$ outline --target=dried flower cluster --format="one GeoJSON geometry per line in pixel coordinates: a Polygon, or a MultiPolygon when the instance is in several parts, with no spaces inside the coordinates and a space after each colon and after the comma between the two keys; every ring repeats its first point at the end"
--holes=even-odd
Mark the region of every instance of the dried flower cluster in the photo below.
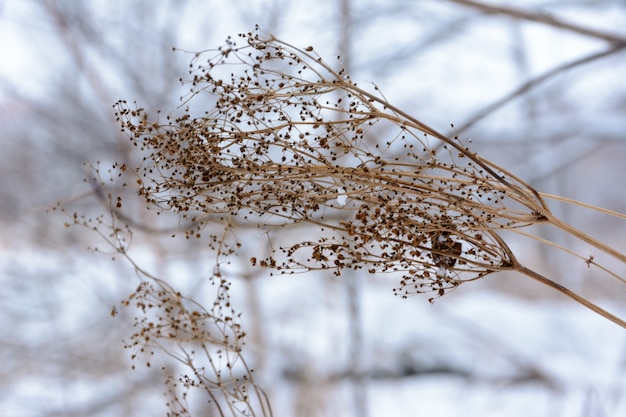
{"type": "MultiPolygon", "coordinates": [[[[139,266],[128,253],[133,237],[133,228],[139,226],[122,213],[122,197],[110,191],[106,191],[117,178],[114,173],[116,167],[121,173],[127,169],[118,165],[104,174],[98,164],[90,166],[95,175],[87,180],[96,188],[95,193],[109,209],[108,215],[89,216],[69,212],[60,205],[54,208],[68,216],[66,227],[77,226],[86,228],[98,234],[113,251],[113,255],[120,255],[130,262],[141,281],[135,290],[122,302],[123,306],[136,309],[134,332],[124,347],[132,351],[131,359],[147,367],[160,366],[166,375],[168,416],[179,417],[196,415],[199,407],[203,416],[208,409],[216,416],[272,416],[271,407],[265,392],[254,382],[253,371],[248,365],[244,356],[246,334],[241,325],[240,316],[232,304],[230,297],[230,282],[221,275],[220,264],[216,265],[212,275],[207,278],[217,291],[210,308],[177,290],[165,280],[151,274],[139,266]],[[163,360],[162,354],[175,361],[163,360]],[[177,370],[180,365],[184,371],[177,370]]],[[[111,316],[116,317],[119,309],[112,307],[111,316]]],[[[98,252],[103,252],[98,248],[92,248],[98,252]]]]}
{"type": "MultiPolygon", "coordinates": [[[[187,234],[199,236],[206,225],[219,219],[230,226],[251,225],[262,228],[295,224],[315,225],[320,232],[313,240],[302,239],[273,252],[269,257],[252,257],[251,262],[284,273],[328,269],[339,275],[344,268],[363,269],[371,273],[397,272],[403,275],[396,293],[403,296],[432,291],[437,297],[465,282],[501,270],[516,270],[542,281],[620,324],[624,322],[520,264],[499,233],[502,229],[517,230],[529,225],[547,222],[624,261],[626,257],[554,218],[539,192],[512,174],[475,154],[458,139],[444,136],[387,102],[374,85],[375,94],[358,87],[343,70],[337,70],[316,55],[312,47],[300,49],[272,37],[263,38],[256,32],[239,35],[244,44],[240,46],[230,37],[223,48],[196,54],[191,64],[191,90],[184,103],[205,100],[206,111],[194,116],[188,106],[180,116],[154,120],[141,108],[131,108],[123,100],[116,104],[118,121],[146,156],[142,164],[134,170],[139,194],[151,205],[176,212],[196,225],[187,234]]],[[[222,254],[235,250],[215,235],[212,239],[222,254]]]]}
{"type": "Polygon", "coordinates": [[[543,202],[518,180],[506,177],[498,168],[481,159],[456,140],[446,144],[443,158],[431,149],[422,126],[396,113],[382,100],[358,88],[342,71],[336,72],[309,51],[298,51],[273,39],[261,40],[258,35],[246,34],[247,46],[238,49],[232,40],[205,63],[194,66],[192,95],[207,93],[216,98],[214,108],[201,117],[192,117],[189,112],[164,124],[152,122],[142,109],[129,109],[122,101],[118,106],[118,116],[138,147],[151,152],[137,172],[141,178],[139,192],[149,203],[178,212],[198,223],[198,232],[204,225],[202,215],[220,213],[262,225],[309,222],[328,232],[315,241],[302,241],[282,250],[283,258],[270,257],[259,262],[283,272],[329,268],[339,274],[342,268],[366,269],[370,272],[404,271],[405,275],[398,291],[404,295],[433,290],[440,294],[464,281],[510,267],[515,261],[494,230],[524,226],[542,220],[542,215],[533,210],[543,202]],[[377,143],[366,137],[375,125],[384,125],[388,139],[377,143]],[[243,67],[240,74],[217,79],[215,74],[235,63],[243,67]]]}
{"type": "Polygon", "coordinates": [[[262,415],[271,415],[268,401],[264,393],[254,382],[252,374],[242,354],[245,334],[239,322],[239,314],[230,306],[229,283],[218,275],[211,278],[217,287],[217,295],[211,309],[207,310],[200,304],[176,291],[164,281],[147,275],[151,279],[142,283],[123,303],[127,306],[134,304],[142,313],[135,321],[136,330],[126,347],[134,351],[132,358],[151,366],[150,359],[155,350],[165,352],[187,368],[188,372],[177,377],[167,376],[170,416],[187,416],[192,415],[188,397],[189,390],[194,389],[203,392],[208,399],[205,403],[219,415],[255,416],[255,410],[262,415]]]}
{"type": "Polygon", "coordinates": [[[191,63],[191,88],[182,114],[152,117],[145,111],[121,101],[116,104],[118,120],[144,158],[138,167],[115,164],[104,181],[99,167],[92,167],[95,174],[90,180],[98,197],[109,207],[110,220],[105,216],[91,217],[68,212],[68,226],[81,225],[97,232],[113,249],[131,262],[143,281],[123,304],[137,308],[136,329],[127,345],[136,360],[150,366],[154,351],[165,352],[188,370],[176,378],[168,369],[170,416],[191,416],[188,392],[203,393],[215,415],[272,415],[268,399],[255,382],[243,356],[245,334],[229,298],[229,282],[220,272],[220,258],[237,252],[243,245],[232,232],[239,228],[258,228],[266,231],[305,226],[316,231],[296,234],[294,240],[267,253],[255,246],[258,252],[249,262],[284,274],[312,270],[328,270],[339,276],[344,269],[400,275],[395,293],[403,297],[427,291],[438,297],[466,282],[497,271],[512,270],[539,281],[625,328],[626,322],[579,295],[521,264],[501,235],[503,230],[516,232],[562,250],[588,265],[625,283],[625,279],[604,266],[591,255],[584,256],[527,232],[526,225],[548,224],[588,244],[593,249],[626,264],[626,256],[554,217],[544,200],[548,198],[575,204],[626,220],[626,216],[559,197],[542,194],[512,174],[479,156],[457,138],[448,138],[389,103],[374,85],[371,92],[357,86],[343,70],[337,70],[316,55],[312,47],[298,48],[272,37],[262,38],[255,32],[240,35],[243,47],[230,38],[220,49],[197,53],[191,63]],[[171,285],[141,269],[127,254],[134,224],[125,214],[118,178],[126,189],[133,189],[153,208],[175,212],[186,226],[185,237],[205,238],[218,257],[212,281],[218,292],[210,309],[176,291],[171,285]],[[205,110],[198,114],[188,106],[192,103],[205,110]],[[220,224],[222,229],[215,233],[210,224],[220,224]]]}

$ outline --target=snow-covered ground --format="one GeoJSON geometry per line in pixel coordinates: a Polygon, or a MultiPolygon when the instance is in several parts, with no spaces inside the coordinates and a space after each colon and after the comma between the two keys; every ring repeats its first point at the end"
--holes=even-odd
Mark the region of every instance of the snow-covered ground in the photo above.
{"type": "MultiPolygon", "coordinates": [[[[293,415],[307,408],[314,415],[353,416],[355,411],[355,398],[361,398],[370,416],[510,416],[617,417],[626,415],[626,331],[562,296],[525,299],[491,289],[488,280],[500,279],[495,275],[480,283],[470,283],[430,304],[425,296],[415,296],[405,300],[392,296],[390,277],[352,276],[337,279],[311,275],[256,277],[253,286],[235,279],[232,290],[233,306],[243,312],[242,323],[249,333],[245,354],[255,373],[257,381],[270,395],[275,416],[293,415]],[[347,280],[355,280],[360,344],[354,345],[347,280]],[[251,308],[251,296],[257,305],[251,308]]],[[[113,319],[109,311],[138,281],[122,259],[115,262],[102,255],[89,256],[80,261],[64,259],[57,253],[4,252],[0,260],[0,275],[3,290],[3,363],[14,372],[14,382],[0,397],[7,416],[34,416],[71,410],[104,396],[109,397],[128,382],[146,385],[145,375],[151,375],[142,406],[146,410],[163,410],[163,374],[142,369],[130,370],[129,352],[124,350],[122,339],[129,340],[132,318],[123,310],[113,319]],[[85,365],[102,366],[102,358],[117,358],[109,370],[94,374],[85,365]],[[54,272],[66,268],[66,277],[55,283],[54,272]],[[27,347],[48,347],[40,352],[31,352],[27,347]],[[24,357],[31,355],[30,367],[24,357]],[[19,345],[10,350],[11,341],[19,345]]],[[[173,265],[169,268],[176,274],[182,293],[193,286],[196,299],[209,305],[211,286],[198,285],[198,276],[190,275],[187,267],[173,265]]],[[[626,315],[624,305],[609,302],[604,306],[622,317],[626,315]]]]}

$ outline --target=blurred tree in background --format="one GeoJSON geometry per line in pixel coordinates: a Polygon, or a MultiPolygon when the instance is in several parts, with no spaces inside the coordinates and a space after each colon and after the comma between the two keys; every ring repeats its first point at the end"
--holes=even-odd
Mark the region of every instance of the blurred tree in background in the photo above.
{"type": "MultiPolygon", "coordinates": [[[[1,339],[0,403],[9,416],[54,416],[154,415],[163,410],[164,372],[158,367],[130,371],[131,362],[122,342],[132,331],[132,312],[118,306],[138,284],[130,266],[84,249],[101,245],[98,237],[78,229],[63,229],[63,219],[45,212],[59,200],[84,213],[100,214],[107,202],[82,164],[99,161],[103,171],[116,161],[133,167],[138,157],[114,118],[112,106],[119,98],[138,102],[150,112],[174,110],[187,89],[178,82],[193,55],[172,51],[172,46],[193,52],[222,44],[226,36],[250,30],[255,24],[297,46],[313,45],[321,57],[339,56],[355,82],[376,82],[389,101],[445,133],[473,139],[472,148],[543,190],[625,213],[626,91],[622,76],[626,71],[626,5],[621,0],[532,1],[515,4],[463,0],[378,2],[324,1],[309,5],[279,0],[218,2],[184,1],[83,2],[46,0],[21,2],[8,0],[0,5],[2,68],[0,75],[0,139],[4,146],[0,158],[0,227],[3,335],[1,339]]],[[[394,300],[389,285],[370,277],[269,279],[242,261],[232,295],[242,311],[257,379],[280,409],[291,415],[374,415],[372,403],[411,403],[414,393],[399,385],[395,397],[381,383],[434,374],[451,375],[485,383],[493,392],[520,379],[534,381],[547,404],[538,415],[580,415],[558,404],[569,396],[591,410],[594,403],[522,349],[505,342],[514,335],[477,324],[468,313],[427,315],[432,327],[445,326],[448,339],[406,325],[372,322],[370,318],[425,315],[425,299],[394,300]],[[488,368],[493,356],[480,357],[478,352],[493,348],[506,375],[484,375],[461,365],[459,347],[450,340],[473,341],[460,349],[488,368]],[[395,343],[396,332],[406,336],[395,343]]],[[[214,259],[204,243],[169,238],[178,225],[174,218],[148,216],[141,204],[124,206],[135,233],[133,244],[140,262],[160,276],[171,276],[179,290],[209,297],[210,290],[201,277],[212,274],[214,259]]],[[[586,296],[623,300],[624,291],[608,284],[588,284],[589,270],[571,267],[565,259],[528,246],[526,262],[541,265],[586,296]]],[[[564,219],[624,252],[623,224],[559,209],[554,210],[564,219]]],[[[534,300],[545,289],[504,278],[484,280],[464,290],[496,290],[534,300]]],[[[617,378],[602,395],[602,409],[623,411],[624,382],[617,378]]],[[[436,304],[463,303],[460,293],[436,304]]],[[[419,404],[401,407],[408,414],[420,412],[419,404]]],[[[496,403],[485,401],[484,408],[502,414],[496,403]]],[[[473,397],[458,399],[461,411],[473,397]]],[[[478,415],[490,415],[473,404],[478,415]]],[[[260,246],[266,245],[266,237],[258,236],[260,246]]],[[[562,339],[577,339],[564,331],[562,339]]]]}

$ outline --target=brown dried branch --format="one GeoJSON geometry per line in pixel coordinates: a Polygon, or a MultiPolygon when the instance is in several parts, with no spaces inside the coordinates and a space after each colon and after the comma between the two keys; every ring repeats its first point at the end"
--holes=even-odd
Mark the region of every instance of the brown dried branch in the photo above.
{"type": "Polygon", "coordinates": [[[626,328],[625,322],[519,263],[499,232],[541,223],[551,224],[625,263],[626,256],[554,217],[538,192],[520,178],[475,153],[457,138],[448,138],[385,100],[382,95],[362,89],[342,70],[336,70],[314,53],[312,47],[300,49],[272,37],[262,38],[256,32],[240,35],[247,45],[239,46],[231,39],[220,49],[197,54],[192,63],[192,89],[185,104],[205,93],[214,101],[214,107],[199,117],[192,117],[187,108],[180,117],[168,116],[165,123],[152,120],[142,108],[130,109],[124,101],[117,104],[118,118],[138,148],[147,153],[143,164],[133,172],[140,178],[138,192],[150,204],[173,211],[199,225],[193,233],[200,234],[206,213],[220,213],[226,217],[243,219],[264,229],[273,225],[309,224],[320,228],[317,238],[293,242],[261,260],[253,258],[251,263],[277,269],[281,274],[330,268],[338,276],[343,269],[364,269],[372,273],[398,272],[404,274],[396,293],[403,296],[432,291],[439,296],[463,283],[498,271],[514,270],[542,282],[626,328]],[[386,134],[372,149],[365,140],[375,129],[386,134]],[[433,151],[440,143],[445,152],[433,151]]]}

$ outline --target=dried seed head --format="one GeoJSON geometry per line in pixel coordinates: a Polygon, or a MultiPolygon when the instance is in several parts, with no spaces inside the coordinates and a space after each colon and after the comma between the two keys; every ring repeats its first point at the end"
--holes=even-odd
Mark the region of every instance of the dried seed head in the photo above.
{"type": "MultiPolygon", "coordinates": [[[[403,273],[402,285],[395,292],[404,296],[419,292],[433,291],[439,295],[467,280],[479,278],[494,271],[510,268],[514,257],[495,231],[504,228],[514,228],[538,221],[536,198],[522,190],[526,186],[477,156],[457,139],[449,140],[393,108],[384,98],[361,89],[342,71],[308,53],[312,48],[299,49],[273,38],[264,39],[254,32],[241,35],[246,45],[238,47],[232,38],[220,49],[195,55],[191,65],[192,87],[183,112],[163,124],[150,120],[143,108],[130,109],[125,102],[118,103],[116,115],[136,146],[147,153],[143,163],[134,171],[140,178],[138,193],[149,203],[198,220],[195,234],[216,216],[227,215],[265,228],[273,225],[308,224],[318,228],[317,239],[291,242],[280,248],[281,257],[272,256],[258,261],[262,267],[276,268],[281,273],[322,269],[365,269],[373,273],[403,273]],[[201,93],[215,104],[211,109],[192,117],[190,107],[201,93]],[[443,147],[431,147],[431,142],[443,141],[443,147]]],[[[236,248],[221,248],[221,255],[233,252],[236,248]]]]}

